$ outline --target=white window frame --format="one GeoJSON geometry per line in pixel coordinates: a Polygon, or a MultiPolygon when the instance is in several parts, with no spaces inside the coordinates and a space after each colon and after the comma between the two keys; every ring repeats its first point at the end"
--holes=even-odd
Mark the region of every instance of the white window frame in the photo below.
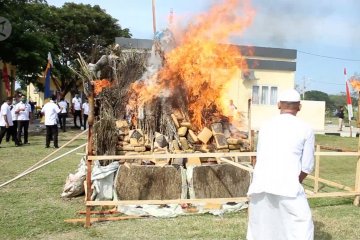
{"type": "Polygon", "coordinates": [[[254,97],[254,87],[258,87],[259,90],[258,95],[258,102],[253,102],[253,104],[258,105],[268,105],[272,106],[277,104],[277,100],[275,103],[271,103],[271,89],[276,88],[276,94],[278,94],[278,86],[270,85],[253,85],[251,89],[252,89],[252,100],[254,97]],[[265,101],[264,100],[262,96],[263,92],[263,88],[264,88],[266,87],[268,88],[267,92],[268,91],[265,101]],[[263,103],[264,102],[266,103],[263,103]]]}

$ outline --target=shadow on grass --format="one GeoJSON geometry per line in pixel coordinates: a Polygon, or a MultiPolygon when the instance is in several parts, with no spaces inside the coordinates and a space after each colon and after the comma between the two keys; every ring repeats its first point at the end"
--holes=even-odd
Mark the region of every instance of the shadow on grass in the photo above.
{"type": "Polygon", "coordinates": [[[332,239],[332,235],[324,231],[323,230],[323,229],[325,225],[323,222],[315,221],[314,224],[315,230],[314,239],[319,240],[330,240],[332,239]]]}

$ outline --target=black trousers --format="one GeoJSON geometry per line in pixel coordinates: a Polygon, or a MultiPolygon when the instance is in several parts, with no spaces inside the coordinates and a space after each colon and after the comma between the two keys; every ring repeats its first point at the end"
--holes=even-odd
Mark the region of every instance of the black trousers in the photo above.
{"type": "Polygon", "coordinates": [[[60,127],[65,133],[66,130],[66,121],[67,113],[59,113],[58,115],[59,119],[60,127]]]}
{"type": "Polygon", "coordinates": [[[15,139],[17,136],[17,120],[15,121],[13,121],[13,126],[11,127],[11,131],[7,131],[6,134],[6,141],[9,142],[10,140],[10,136],[11,138],[11,140],[15,142],[15,140],[13,136],[14,136],[12,132],[15,132],[15,139]]]}
{"type": "Polygon", "coordinates": [[[55,125],[46,125],[46,147],[50,147],[50,140],[53,139],[54,145],[54,147],[58,147],[58,128],[57,124],[55,125]]]}
{"type": "Polygon", "coordinates": [[[24,142],[22,143],[28,143],[28,132],[29,124],[29,120],[18,120],[17,123],[18,121],[17,134],[17,139],[19,142],[23,142],[21,140],[21,134],[23,130],[24,136],[24,142]]]}
{"type": "Polygon", "coordinates": [[[79,129],[82,125],[82,121],[81,110],[75,110],[74,113],[74,125],[75,127],[79,127],[79,129]],[[80,121],[80,126],[77,126],[77,117],[79,117],[80,121]]]}
{"type": "Polygon", "coordinates": [[[19,145],[19,143],[15,134],[15,131],[12,130],[13,126],[9,126],[9,128],[4,127],[6,126],[1,126],[0,129],[0,145],[1,143],[3,138],[7,132],[10,132],[15,142],[15,145],[19,145]]]}
{"type": "Polygon", "coordinates": [[[86,127],[88,116],[89,115],[85,114],[83,115],[84,121],[84,125],[83,126],[85,131],[86,127]]]}

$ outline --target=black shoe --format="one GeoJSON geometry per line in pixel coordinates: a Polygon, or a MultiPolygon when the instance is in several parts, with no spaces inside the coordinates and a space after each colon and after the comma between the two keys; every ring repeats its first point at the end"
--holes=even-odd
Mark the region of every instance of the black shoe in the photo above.
{"type": "Polygon", "coordinates": [[[15,144],[15,147],[19,147],[23,144],[15,144]]]}
{"type": "Polygon", "coordinates": [[[59,146],[54,146],[54,148],[59,148],[59,146]]]}
{"type": "Polygon", "coordinates": [[[45,148],[49,148],[49,146],[45,146],[45,148]]]}
{"type": "Polygon", "coordinates": [[[28,142],[23,143],[29,145],[31,143],[28,142]]]}

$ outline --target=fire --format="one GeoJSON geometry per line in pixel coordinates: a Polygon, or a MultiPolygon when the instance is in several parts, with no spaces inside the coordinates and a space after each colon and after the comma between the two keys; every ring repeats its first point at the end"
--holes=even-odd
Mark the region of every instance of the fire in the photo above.
{"type": "Polygon", "coordinates": [[[349,80],[349,81],[351,84],[351,85],[356,91],[360,91],[360,77],[358,76],[352,76],[349,80]]]}
{"type": "Polygon", "coordinates": [[[176,96],[179,94],[185,96],[188,105],[190,120],[196,128],[202,127],[204,123],[203,119],[203,111],[210,108],[216,108],[218,112],[224,113],[228,107],[228,101],[224,100],[227,94],[227,86],[233,78],[239,78],[240,70],[247,70],[247,66],[245,61],[237,47],[227,44],[219,44],[228,42],[230,36],[241,34],[251,23],[254,16],[254,12],[248,0],[244,1],[236,0],[224,0],[221,4],[212,6],[209,11],[198,16],[182,31],[171,29],[176,38],[177,47],[164,54],[164,63],[157,73],[144,81],[135,83],[132,87],[133,92],[139,96],[138,100],[138,104],[143,104],[155,97],[162,96],[176,96]],[[242,12],[242,16],[239,15],[239,8],[242,12]]]}
{"type": "Polygon", "coordinates": [[[94,91],[95,95],[98,95],[101,91],[102,93],[103,88],[105,88],[111,86],[111,85],[110,81],[106,79],[101,79],[103,80],[94,80],[93,83],[94,87],[94,91]]]}

